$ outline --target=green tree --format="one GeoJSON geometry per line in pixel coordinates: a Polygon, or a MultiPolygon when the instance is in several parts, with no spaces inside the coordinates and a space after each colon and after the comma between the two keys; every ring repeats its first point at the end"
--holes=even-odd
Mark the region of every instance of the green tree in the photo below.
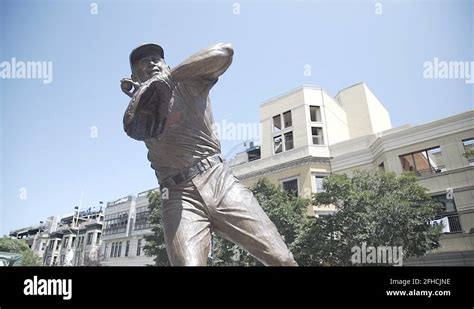
{"type": "MultiPolygon", "coordinates": [[[[291,195],[281,190],[266,179],[260,179],[251,189],[260,205],[275,225],[290,249],[305,223],[307,219],[307,208],[310,203],[310,200],[291,195]]],[[[214,259],[212,265],[221,266],[227,265],[250,266],[262,265],[240,247],[215,235],[214,238],[214,259]]]]}
{"type": "Polygon", "coordinates": [[[0,252],[7,252],[14,253],[22,255],[22,266],[41,266],[41,261],[39,257],[31,250],[25,240],[17,239],[5,236],[0,239],[0,252]]]}
{"type": "MultiPolygon", "coordinates": [[[[260,204],[277,227],[280,233],[284,238],[286,243],[290,246],[295,239],[299,232],[300,226],[304,223],[307,206],[310,202],[283,192],[264,178],[256,183],[252,190],[260,204]]],[[[165,266],[169,264],[164,242],[164,235],[162,223],[161,208],[161,200],[159,192],[151,192],[148,197],[150,204],[150,215],[149,220],[153,227],[153,234],[146,237],[147,243],[145,249],[146,255],[154,257],[155,265],[160,266],[165,266]]],[[[208,260],[210,265],[219,266],[229,265],[250,266],[262,265],[240,247],[224,239],[213,233],[213,242],[212,259],[208,260]]]]}
{"type": "Polygon", "coordinates": [[[168,266],[170,265],[166,251],[164,235],[164,231],[162,223],[161,202],[161,195],[159,191],[151,191],[148,195],[150,213],[149,217],[149,221],[152,226],[152,232],[154,233],[145,237],[146,243],[145,248],[144,246],[145,254],[148,256],[154,257],[155,266],[168,266]]]}
{"type": "Polygon", "coordinates": [[[356,171],[351,179],[345,175],[332,175],[326,178],[324,184],[325,192],[316,194],[313,201],[314,205],[335,205],[337,210],[333,215],[325,216],[308,221],[301,230],[293,247],[298,262],[303,265],[351,265],[352,247],[359,246],[364,242],[369,246],[402,246],[404,258],[419,256],[439,247],[440,228],[431,226],[430,221],[434,219],[440,208],[439,204],[433,201],[425,188],[416,182],[416,176],[410,173],[397,176],[393,173],[366,172],[356,171]]]}
{"type": "Polygon", "coordinates": [[[213,232],[212,237],[212,256],[207,265],[216,266],[260,266],[263,264],[260,263],[244,250],[237,245],[231,242],[226,240],[219,236],[213,232]]]}

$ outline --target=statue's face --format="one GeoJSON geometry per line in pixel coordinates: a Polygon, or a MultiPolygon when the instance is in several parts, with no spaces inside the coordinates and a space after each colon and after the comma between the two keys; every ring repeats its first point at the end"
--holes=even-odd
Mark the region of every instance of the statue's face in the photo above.
{"type": "Polygon", "coordinates": [[[138,80],[138,81],[142,83],[146,81],[155,75],[166,72],[168,71],[168,67],[165,62],[163,58],[158,55],[150,55],[140,59],[137,63],[134,64],[133,68],[133,72],[138,80]]]}

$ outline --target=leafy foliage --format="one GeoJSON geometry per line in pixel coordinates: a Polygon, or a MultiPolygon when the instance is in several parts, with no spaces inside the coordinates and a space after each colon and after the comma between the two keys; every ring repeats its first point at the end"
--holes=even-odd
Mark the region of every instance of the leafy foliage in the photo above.
{"type": "Polygon", "coordinates": [[[22,256],[22,266],[41,266],[41,260],[29,247],[25,240],[17,239],[4,236],[4,237],[0,238],[0,251],[21,254],[22,256]]]}
{"type": "MultiPolygon", "coordinates": [[[[310,200],[300,198],[282,191],[266,179],[260,179],[251,189],[260,205],[275,225],[287,244],[290,248],[299,233],[302,226],[307,219],[306,214],[310,200]]],[[[214,242],[215,258],[210,265],[223,266],[235,265],[242,266],[258,266],[262,265],[244,250],[236,245],[215,235],[213,238],[214,242]]]]}
{"type": "MultiPolygon", "coordinates": [[[[300,265],[350,265],[351,247],[360,246],[364,242],[371,246],[403,246],[404,258],[423,255],[430,250],[436,249],[439,245],[440,228],[430,224],[440,209],[438,203],[434,202],[423,187],[416,183],[416,177],[412,174],[405,174],[398,176],[392,173],[364,172],[357,171],[352,177],[334,174],[326,178],[324,184],[325,192],[315,194],[312,201],[287,194],[265,179],[260,180],[253,186],[252,191],[264,210],[275,225],[300,265]],[[307,208],[311,202],[315,205],[334,205],[337,210],[334,214],[316,218],[307,216],[307,208]]],[[[161,223],[161,200],[158,192],[153,192],[149,195],[151,214],[150,221],[153,225],[153,235],[147,237],[147,244],[145,248],[147,255],[155,257],[155,265],[169,265],[164,242],[164,235],[161,223]]],[[[255,266],[262,265],[240,247],[213,234],[213,247],[210,265],[217,266],[255,266]]]]}
{"type": "Polygon", "coordinates": [[[154,261],[156,266],[168,266],[170,265],[166,251],[164,235],[164,231],[162,223],[161,204],[161,196],[159,191],[152,191],[148,194],[150,214],[148,219],[152,226],[152,230],[153,234],[145,236],[146,244],[144,248],[146,255],[154,257],[154,261]]]}
{"type": "Polygon", "coordinates": [[[350,178],[345,175],[331,175],[325,179],[324,186],[326,191],[315,195],[313,203],[317,205],[335,205],[337,209],[336,214],[313,219],[302,231],[294,245],[296,255],[300,263],[306,265],[350,265],[351,248],[355,246],[361,246],[363,241],[372,246],[402,246],[404,258],[423,255],[430,250],[436,249],[439,245],[440,227],[434,227],[430,224],[440,209],[438,203],[434,202],[423,187],[416,183],[416,177],[411,173],[398,176],[392,173],[364,172],[358,171],[350,178]]]}

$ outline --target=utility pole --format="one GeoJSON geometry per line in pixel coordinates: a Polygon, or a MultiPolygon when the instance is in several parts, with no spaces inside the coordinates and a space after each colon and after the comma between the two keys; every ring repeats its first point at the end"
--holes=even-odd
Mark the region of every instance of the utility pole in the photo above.
{"type": "Polygon", "coordinates": [[[76,243],[76,247],[75,251],[74,258],[75,261],[74,266],[78,266],[79,262],[79,257],[77,253],[78,253],[79,245],[79,225],[80,209],[82,205],[83,197],[84,193],[82,190],[79,205],[74,207],[76,214],[76,222],[75,226],[77,230],[76,243]]]}

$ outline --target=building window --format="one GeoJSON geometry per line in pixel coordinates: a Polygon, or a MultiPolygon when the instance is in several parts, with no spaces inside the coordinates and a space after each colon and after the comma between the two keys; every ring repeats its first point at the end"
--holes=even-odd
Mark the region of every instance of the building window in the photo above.
{"type": "Polygon", "coordinates": [[[442,223],[444,226],[443,231],[446,233],[457,233],[462,232],[462,229],[456,207],[455,201],[453,197],[448,198],[448,194],[443,194],[439,195],[432,196],[433,200],[441,204],[441,209],[438,215],[435,220],[436,224],[442,223]]]}
{"type": "Polygon", "coordinates": [[[310,118],[312,122],[322,122],[321,117],[320,107],[318,106],[310,106],[310,118]]]}
{"type": "Polygon", "coordinates": [[[75,244],[76,237],[72,236],[71,237],[71,247],[74,248],[75,244]]]}
{"type": "Polygon", "coordinates": [[[117,241],[115,244],[114,255],[114,257],[117,257],[118,255],[118,249],[119,245],[118,247],[119,243],[117,241]]]}
{"type": "Polygon", "coordinates": [[[56,246],[55,250],[59,250],[61,243],[61,242],[59,239],[56,244],[56,246]]]}
{"type": "Polygon", "coordinates": [[[108,244],[106,242],[104,249],[104,257],[107,257],[108,244]]]}
{"type": "Polygon", "coordinates": [[[448,219],[448,223],[450,230],[451,233],[457,233],[462,232],[462,229],[460,220],[458,215],[456,214],[457,215],[452,215],[447,217],[448,219]]]}
{"type": "Polygon", "coordinates": [[[315,192],[317,193],[324,192],[326,191],[323,186],[323,184],[325,176],[315,176],[315,192]]]}
{"type": "Polygon", "coordinates": [[[128,211],[124,211],[126,212],[114,213],[116,214],[107,215],[105,218],[104,225],[104,229],[103,231],[104,235],[110,235],[114,234],[123,233],[127,230],[126,229],[128,221],[128,211]]]}
{"type": "Polygon", "coordinates": [[[118,247],[118,257],[121,257],[122,246],[122,242],[119,242],[118,247]]]}
{"type": "Polygon", "coordinates": [[[274,153],[276,154],[282,152],[283,150],[282,136],[280,135],[273,137],[274,147],[274,153]]]}
{"type": "Polygon", "coordinates": [[[43,242],[41,244],[41,251],[44,251],[45,249],[46,244],[47,243],[43,242]]]}
{"type": "Polygon", "coordinates": [[[277,132],[281,131],[282,127],[281,120],[281,115],[278,115],[273,117],[273,132],[277,132]]]}
{"type": "Polygon", "coordinates": [[[446,194],[440,194],[442,195],[438,195],[432,196],[432,199],[437,202],[441,204],[441,213],[450,213],[455,212],[457,211],[454,198],[448,198],[448,195],[446,194]]]}
{"type": "Polygon", "coordinates": [[[288,111],[284,113],[283,112],[284,127],[287,128],[292,126],[292,122],[291,111],[288,111]]]}
{"type": "Polygon", "coordinates": [[[464,148],[465,152],[465,157],[466,157],[468,161],[470,166],[474,166],[474,154],[469,154],[474,151],[474,138],[470,138],[462,141],[463,143],[464,148]]]}
{"type": "Polygon", "coordinates": [[[284,151],[289,150],[294,148],[293,135],[292,131],[290,131],[292,126],[292,118],[291,111],[287,111],[282,114],[273,117],[273,153],[276,154],[280,153],[284,151]]]}
{"type": "Polygon", "coordinates": [[[291,132],[289,132],[284,134],[285,140],[285,150],[289,150],[294,148],[293,139],[293,133],[291,132]]]}
{"type": "Polygon", "coordinates": [[[138,239],[137,248],[137,256],[140,256],[141,254],[142,239],[138,239]]]}
{"type": "Polygon", "coordinates": [[[129,251],[130,241],[126,241],[125,253],[125,257],[127,257],[129,253],[129,251]]]}
{"type": "Polygon", "coordinates": [[[378,166],[378,171],[383,172],[385,172],[384,162],[381,162],[378,166]]]}
{"type": "Polygon", "coordinates": [[[97,235],[96,241],[96,245],[99,245],[101,238],[101,234],[100,231],[97,235]]]}
{"type": "Polygon", "coordinates": [[[419,176],[425,176],[443,172],[445,171],[444,161],[442,155],[440,147],[433,148],[427,149],[421,151],[407,154],[400,156],[400,159],[403,171],[410,171],[414,172],[419,176]]]}
{"type": "Polygon", "coordinates": [[[313,144],[318,145],[323,145],[324,143],[323,133],[323,129],[320,127],[311,127],[312,133],[312,138],[313,144]]]}
{"type": "Polygon", "coordinates": [[[112,258],[114,254],[115,244],[116,243],[112,243],[110,254],[110,258],[112,258]]]}
{"type": "Polygon", "coordinates": [[[62,254],[60,258],[60,264],[63,265],[65,261],[65,254],[62,254]]]}
{"type": "Polygon", "coordinates": [[[68,246],[69,237],[65,237],[64,239],[64,243],[63,248],[67,248],[68,246]]]}
{"type": "Polygon", "coordinates": [[[141,207],[137,208],[137,210],[135,222],[135,230],[139,230],[149,228],[150,226],[149,220],[148,219],[150,212],[148,206],[143,206],[145,207],[141,207]]]}
{"type": "Polygon", "coordinates": [[[295,179],[287,180],[282,182],[282,186],[284,191],[285,191],[290,195],[297,196],[298,194],[298,181],[296,177],[295,179]]]}
{"type": "Polygon", "coordinates": [[[92,242],[93,233],[88,233],[87,236],[87,243],[85,244],[89,245],[93,243],[92,242]]]}

